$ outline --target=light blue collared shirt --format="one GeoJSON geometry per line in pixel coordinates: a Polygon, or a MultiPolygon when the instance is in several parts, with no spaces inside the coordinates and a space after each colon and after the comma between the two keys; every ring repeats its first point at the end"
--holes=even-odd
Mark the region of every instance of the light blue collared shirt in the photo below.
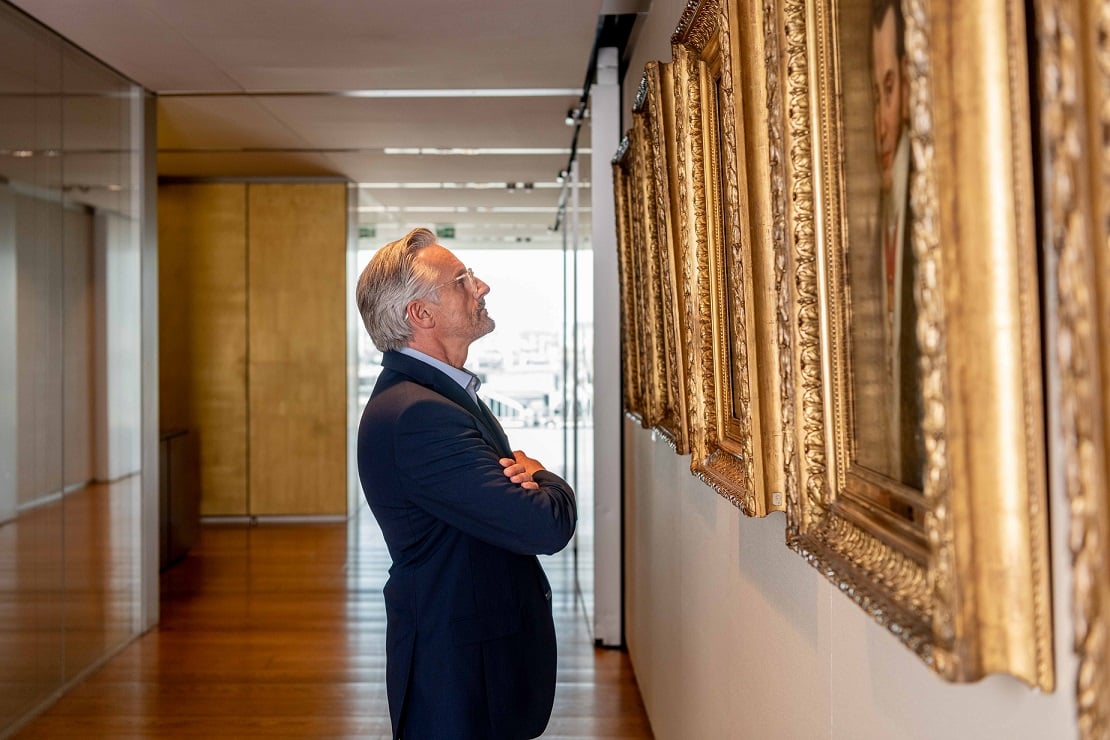
{"type": "Polygon", "coordinates": [[[480,387],[481,382],[478,376],[467,370],[456,368],[440,360],[418,350],[408,347],[402,347],[396,351],[423,362],[441,371],[461,386],[468,394],[476,404],[478,403],[477,392],[480,387]]]}

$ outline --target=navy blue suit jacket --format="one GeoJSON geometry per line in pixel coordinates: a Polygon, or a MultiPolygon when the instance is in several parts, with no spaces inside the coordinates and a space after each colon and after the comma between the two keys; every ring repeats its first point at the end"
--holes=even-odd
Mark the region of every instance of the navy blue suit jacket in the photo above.
{"type": "Polygon", "coordinates": [[[567,545],[577,523],[574,491],[561,477],[544,470],[533,475],[540,489],[532,492],[508,480],[498,459],[513,455],[500,424],[477,406],[458,384],[429,364],[396,352],[386,352],[382,372],[361,419],[358,440],[358,470],[368,504],[380,526],[393,561],[384,591],[387,616],[387,691],[394,736],[410,740],[481,738],[505,739],[530,738],[543,734],[554,698],[556,654],[550,587],[535,554],[553,554],[567,545]]]}

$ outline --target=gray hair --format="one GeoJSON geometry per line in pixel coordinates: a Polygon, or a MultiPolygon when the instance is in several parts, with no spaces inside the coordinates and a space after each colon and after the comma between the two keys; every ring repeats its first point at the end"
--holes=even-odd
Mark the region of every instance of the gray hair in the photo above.
{"type": "Polygon", "coordinates": [[[356,302],[366,328],[376,347],[382,352],[400,349],[412,340],[412,329],[406,315],[407,306],[413,301],[436,296],[438,273],[434,268],[415,259],[421,250],[437,243],[435,233],[425,228],[416,228],[400,239],[380,248],[361,273],[356,290],[356,302]]]}

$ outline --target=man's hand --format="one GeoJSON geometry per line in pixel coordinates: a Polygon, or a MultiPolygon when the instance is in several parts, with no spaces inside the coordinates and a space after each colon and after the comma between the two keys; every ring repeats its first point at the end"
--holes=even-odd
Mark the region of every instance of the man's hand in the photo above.
{"type": "Polygon", "coordinates": [[[538,490],[539,484],[534,481],[532,476],[536,472],[545,469],[539,461],[529,457],[523,452],[519,450],[514,450],[514,459],[502,458],[498,461],[503,467],[503,472],[512,482],[520,485],[528,490],[538,490]]]}

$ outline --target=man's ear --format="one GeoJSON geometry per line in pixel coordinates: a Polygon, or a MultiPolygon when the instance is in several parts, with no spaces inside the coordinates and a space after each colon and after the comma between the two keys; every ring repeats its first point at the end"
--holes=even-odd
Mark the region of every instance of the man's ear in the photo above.
{"type": "Polygon", "coordinates": [[[410,302],[406,307],[406,315],[411,326],[415,328],[430,329],[435,327],[435,317],[428,304],[422,300],[416,300],[410,302]]]}

